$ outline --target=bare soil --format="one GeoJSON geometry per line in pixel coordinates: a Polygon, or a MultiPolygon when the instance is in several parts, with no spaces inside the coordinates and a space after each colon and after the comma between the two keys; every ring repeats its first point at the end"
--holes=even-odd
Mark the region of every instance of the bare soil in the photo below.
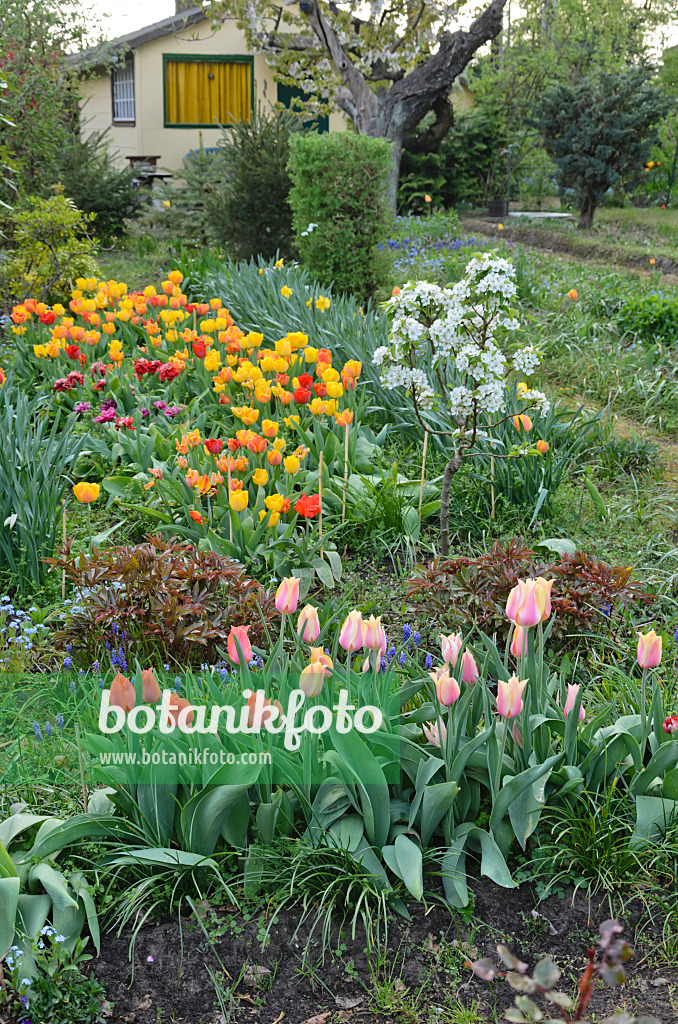
{"type": "MultiPolygon", "coordinates": [[[[414,1022],[435,1019],[477,1024],[501,1019],[514,994],[505,982],[497,980],[490,986],[476,978],[465,965],[466,957],[495,956],[496,943],[505,943],[530,966],[543,956],[552,955],[562,972],[559,988],[576,996],[576,984],[601,921],[610,916],[607,907],[592,903],[571,889],[538,904],[528,885],[509,891],[481,879],[475,883],[475,904],[472,915],[452,914],[442,906],[411,905],[412,921],[390,918],[385,955],[367,954],[364,933],[351,938],[350,930],[336,928],[324,956],[319,934],[309,935],[309,927],[299,928],[295,911],[282,914],[271,928],[269,946],[261,950],[262,925],[267,924],[265,909],[246,922],[233,908],[220,909],[216,919],[204,904],[201,910],[211,941],[194,917],[150,922],[141,928],[132,946],[130,932],[104,942],[100,957],[94,963],[94,972],[106,987],[112,1007],[110,1021],[130,1024],[225,1024],[207,968],[220,985],[229,1021],[268,1024],[338,1024],[352,1019],[357,1024],[369,1020],[414,1022]],[[472,1016],[457,1017],[462,1007],[470,1008],[472,1016]]],[[[624,920],[626,936],[638,945],[623,989],[597,988],[590,1006],[589,1019],[599,1021],[615,1011],[650,1014],[669,1024],[678,1018],[674,987],[678,982],[678,962],[663,956],[660,936],[647,930],[638,935],[639,909],[632,905],[624,920]]]]}

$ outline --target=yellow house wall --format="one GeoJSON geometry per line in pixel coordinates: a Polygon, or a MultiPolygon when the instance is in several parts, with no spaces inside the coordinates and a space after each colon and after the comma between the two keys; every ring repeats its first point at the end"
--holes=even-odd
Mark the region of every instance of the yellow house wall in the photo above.
{"type": "MultiPolygon", "coordinates": [[[[163,95],[163,55],[201,54],[210,55],[244,55],[249,53],[244,35],[236,26],[235,20],[228,19],[215,32],[208,21],[201,22],[181,32],[164,36],[143,45],[132,51],[134,60],[136,125],[116,125],[112,123],[111,83],[108,72],[102,70],[81,82],[83,133],[85,137],[95,131],[109,130],[113,151],[117,151],[119,164],[127,164],[126,156],[159,156],[158,165],[171,170],[179,168],[185,155],[200,144],[200,131],[204,147],[216,146],[221,132],[220,128],[164,128],[163,95]]],[[[254,87],[255,103],[274,103],[278,95],[272,71],[262,54],[254,54],[254,87]]],[[[343,115],[331,114],[330,130],[343,130],[346,126],[343,115]]]]}

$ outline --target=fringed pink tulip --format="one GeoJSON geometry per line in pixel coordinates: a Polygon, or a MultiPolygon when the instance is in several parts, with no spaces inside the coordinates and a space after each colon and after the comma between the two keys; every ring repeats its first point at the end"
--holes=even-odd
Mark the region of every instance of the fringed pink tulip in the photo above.
{"type": "Polygon", "coordinates": [[[441,643],[442,656],[445,663],[455,667],[458,659],[460,649],[463,642],[461,634],[457,633],[446,636],[442,634],[439,635],[441,643]]]}
{"type": "Polygon", "coordinates": [[[520,714],[523,707],[522,695],[528,680],[519,680],[517,676],[513,676],[507,681],[498,681],[497,710],[500,715],[508,719],[513,718],[520,714]]]}
{"type": "Polygon", "coordinates": [[[374,650],[385,651],[387,644],[386,635],[381,622],[381,616],[375,618],[372,614],[369,619],[363,621],[363,645],[370,650],[374,650]]]}
{"type": "MultiPolygon", "coordinates": [[[[563,711],[566,719],[574,709],[577,697],[580,689],[579,685],[572,684],[568,686],[566,700],[563,711]]],[[[579,714],[579,721],[583,721],[585,717],[585,710],[582,704],[580,705],[579,714]]]]}
{"type": "Polygon", "coordinates": [[[349,614],[343,622],[339,639],[339,643],[343,649],[352,654],[363,646],[363,622],[361,612],[354,609],[349,614]]]}
{"type": "Polygon", "coordinates": [[[277,589],[275,599],[275,605],[278,612],[282,614],[294,614],[297,609],[299,598],[299,589],[300,579],[296,577],[287,577],[282,580],[277,589]]]}
{"type": "Polygon", "coordinates": [[[455,678],[450,676],[447,664],[430,673],[436,687],[436,691],[439,702],[445,706],[450,706],[458,700],[460,695],[460,688],[455,678]]]}
{"type": "Polygon", "coordinates": [[[240,658],[236,644],[236,639],[240,646],[245,663],[249,663],[252,658],[252,649],[248,634],[249,626],[239,626],[237,627],[232,627],[227,640],[227,650],[229,658],[236,664],[240,664],[240,658]]]}
{"type": "Polygon", "coordinates": [[[638,637],[637,660],[640,667],[644,669],[656,668],[660,663],[662,656],[662,637],[656,634],[655,630],[651,630],[646,634],[638,632],[638,637]]]}
{"type": "Polygon", "coordinates": [[[318,612],[314,606],[307,604],[299,614],[297,626],[297,635],[306,643],[315,643],[319,637],[320,631],[318,612]]]}

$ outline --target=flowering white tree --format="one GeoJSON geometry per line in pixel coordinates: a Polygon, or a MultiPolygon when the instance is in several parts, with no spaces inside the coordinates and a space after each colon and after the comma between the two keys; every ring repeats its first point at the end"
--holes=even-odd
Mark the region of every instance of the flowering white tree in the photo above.
{"type": "Polygon", "coordinates": [[[358,132],[392,141],[394,158],[391,180],[393,206],[402,148],[426,152],[448,132],[453,118],[449,95],[452,83],[463,71],[477,50],[501,32],[503,11],[508,0],[490,0],[464,30],[460,26],[470,0],[453,3],[440,0],[222,0],[207,0],[206,6],[216,19],[225,15],[234,16],[253,47],[266,55],[281,81],[296,86],[340,109],[351,118],[358,132]],[[427,130],[417,133],[418,125],[429,111],[434,111],[436,120],[427,130]]]}
{"type": "MultiPolygon", "coordinates": [[[[449,554],[449,506],[452,479],[466,458],[479,453],[477,446],[481,437],[493,446],[490,429],[515,414],[506,411],[509,394],[509,375],[515,370],[521,377],[530,375],[541,361],[532,344],[519,347],[509,341],[520,325],[510,302],[516,294],[514,265],[491,252],[476,254],[468,263],[464,277],[450,289],[421,281],[408,284],[384,305],[392,322],[389,345],[376,349],[372,362],[381,366],[381,383],[387,389],[402,388],[410,394],[419,424],[431,434],[452,438],[453,454],[445,467],[441,489],[440,538],[441,555],[449,554]],[[425,413],[435,411],[442,430],[425,421],[425,413]]],[[[524,406],[518,417],[535,408],[547,411],[549,403],[545,394],[520,382],[517,392],[524,406]]],[[[501,457],[513,457],[536,453],[533,443],[525,441],[501,457]]]]}

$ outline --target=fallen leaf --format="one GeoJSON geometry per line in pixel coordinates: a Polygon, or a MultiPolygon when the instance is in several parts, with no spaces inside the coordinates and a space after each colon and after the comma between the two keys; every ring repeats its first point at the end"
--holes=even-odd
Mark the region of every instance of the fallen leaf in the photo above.
{"type": "Polygon", "coordinates": [[[253,1006],[255,1006],[256,1005],[252,997],[247,994],[239,995],[239,999],[253,1006]]]}
{"type": "Polygon", "coordinates": [[[329,1011],[324,1013],[316,1015],[302,1022],[302,1024],[321,1024],[330,1016],[329,1011]]]}
{"type": "Polygon", "coordinates": [[[243,984],[250,986],[256,986],[259,978],[271,974],[270,969],[257,965],[252,965],[247,968],[243,977],[243,984]]]}
{"type": "Polygon", "coordinates": [[[436,936],[429,932],[426,940],[424,944],[425,948],[437,954],[440,950],[440,946],[436,941],[436,936]]]}
{"type": "Polygon", "coordinates": [[[342,995],[335,995],[335,1004],[341,1009],[348,1010],[355,1008],[363,1002],[363,996],[354,997],[342,995]]]}
{"type": "Polygon", "coordinates": [[[136,1009],[142,1010],[149,1009],[152,1005],[152,1000],[150,994],[146,994],[142,1001],[137,1005],[136,1009]]]}

